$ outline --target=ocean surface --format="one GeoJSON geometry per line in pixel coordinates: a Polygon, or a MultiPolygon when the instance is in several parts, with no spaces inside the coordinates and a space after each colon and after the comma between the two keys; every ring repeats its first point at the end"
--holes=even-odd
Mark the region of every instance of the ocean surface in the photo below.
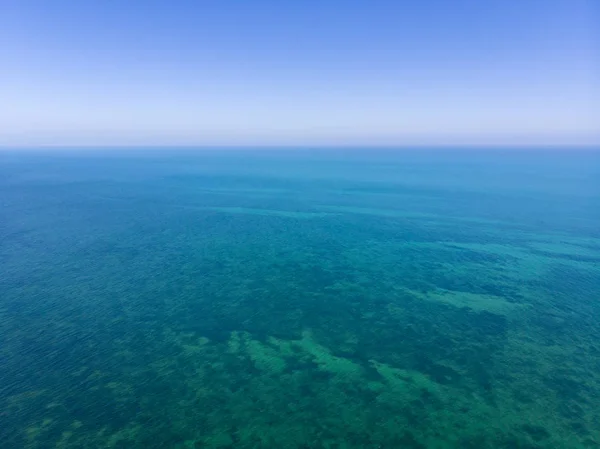
{"type": "Polygon", "coordinates": [[[4,151],[0,153],[0,445],[1,449],[199,448],[327,448],[471,449],[600,448],[600,151],[558,150],[445,149],[399,150],[170,150],[4,151]]]}

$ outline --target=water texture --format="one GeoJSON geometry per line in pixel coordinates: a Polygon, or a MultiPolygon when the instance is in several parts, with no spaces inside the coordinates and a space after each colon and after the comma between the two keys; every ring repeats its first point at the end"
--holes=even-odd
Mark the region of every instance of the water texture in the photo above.
{"type": "Polygon", "coordinates": [[[409,449],[564,448],[600,448],[600,153],[564,150],[392,150],[165,151],[62,153],[0,153],[0,436],[1,448],[187,448],[405,448],[409,449]]]}

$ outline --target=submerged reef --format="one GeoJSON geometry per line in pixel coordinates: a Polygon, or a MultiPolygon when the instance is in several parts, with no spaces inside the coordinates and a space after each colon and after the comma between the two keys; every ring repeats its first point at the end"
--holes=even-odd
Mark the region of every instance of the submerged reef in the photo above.
{"type": "Polygon", "coordinates": [[[83,160],[36,165],[20,161],[0,185],[0,198],[7,212],[1,224],[0,344],[0,440],[3,448],[158,448],[192,449],[235,448],[405,448],[409,449],[600,448],[600,265],[599,218],[577,204],[590,202],[589,195],[572,193],[568,202],[551,190],[528,191],[531,179],[519,186],[481,190],[482,180],[457,180],[448,169],[432,166],[430,176],[408,185],[404,178],[367,178],[359,163],[338,165],[344,175],[315,177],[297,167],[286,176],[274,176],[294,164],[261,160],[269,176],[240,165],[233,174],[230,160],[212,162],[221,172],[204,172],[202,162],[169,159],[159,168],[144,158],[98,162],[104,170],[81,176],[83,160]],[[51,182],[40,176],[19,177],[25,168],[34,173],[54,173],[51,182]]]}

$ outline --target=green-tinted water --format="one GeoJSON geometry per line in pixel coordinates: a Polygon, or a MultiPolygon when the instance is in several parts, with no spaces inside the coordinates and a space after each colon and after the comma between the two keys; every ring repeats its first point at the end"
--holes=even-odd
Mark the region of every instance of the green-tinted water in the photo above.
{"type": "Polygon", "coordinates": [[[67,155],[0,154],[0,447],[8,448],[594,448],[600,445],[600,154],[568,152],[337,152],[254,152],[67,155]]]}

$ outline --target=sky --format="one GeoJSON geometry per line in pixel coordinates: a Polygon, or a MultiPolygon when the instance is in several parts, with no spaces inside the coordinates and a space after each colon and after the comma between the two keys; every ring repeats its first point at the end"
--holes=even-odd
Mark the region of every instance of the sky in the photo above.
{"type": "Polygon", "coordinates": [[[497,144],[501,145],[600,144],[600,3],[596,0],[288,0],[143,0],[0,0],[0,146],[75,145],[389,145],[497,144]]]}

